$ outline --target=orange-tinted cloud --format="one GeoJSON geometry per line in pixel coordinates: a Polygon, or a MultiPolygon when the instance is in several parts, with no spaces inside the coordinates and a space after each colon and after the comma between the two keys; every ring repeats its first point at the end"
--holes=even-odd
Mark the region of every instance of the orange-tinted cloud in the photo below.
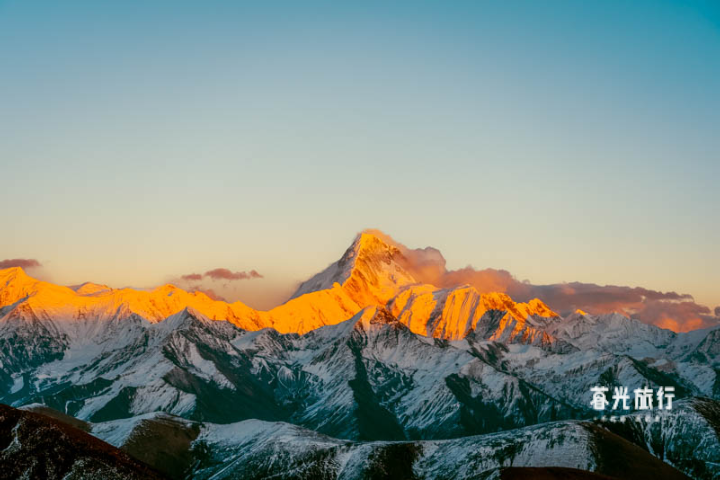
{"type": "Polygon", "coordinates": [[[194,273],[190,274],[180,276],[182,280],[191,281],[198,281],[202,280],[202,274],[194,273]]]}
{"type": "Polygon", "coordinates": [[[615,311],[631,311],[639,309],[653,302],[692,302],[692,296],[687,294],[679,294],[675,292],[661,292],[638,287],[617,286],[609,285],[602,286],[594,284],[576,282],[546,285],[535,285],[519,282],[510,286],[508,293],[523,299],[538,297],[555,304],[557,309],[564,311],[571,311],[578,308],[586,310],[583,306],[592,306],[597,313],[605,313],[615,311]]]}
{"type": "Polygon", "coordinates": [[[32,268],[41,267],[41,263],[35,259],[6,259],[0,261],[0,269],[3,269],[15,267],[20,267],[24,269],[28,269],[32,268]]]}
{"type": "Polygon", "coordinates": [[[248,272],[243,271],[235,272],[225,268],[217,268],[212,270],[205,272],[204,276],[208,277],[214,280],[227,280],[231,281],[240,280],[262,278],[262,275],[257,272],[256,270],[252,270],[248,272]]]}
{"type": "Polygon", "coordinates": [[[181,280],[189,282],[199,282],[203,280],[203,278],[208,278],[212,280],[222,280],[231,281],[262,278],[263,276],[253,269],[248,272],[244,271],[232,272],[231,270],[224,268],[217,268],[208,271],[203,274],[195,273],[186,274],[180,277],[181,280]]]}
{"type": "Polygon", "coordinates": [[[474,286],[480,293],[495,292],[505,292],[517,301],[527,301],[533,298],[539,298],[560,314],[567,314],[579,309],[595,314],[618,312],[647,323],[678,331],[684,331],[720,325],[720,306],[711,312],[710,308],[696,303],[691,295],[672,292],[662,292],[639,287],[600,285],[576,282],[545,285],[536,285],[518,280],[507,270],[485,269],[478,270],[470,266],[456,270],[447,270],[445,258],[436,248],[410,249],[377,230],[366,230],[401,250],[403,257],[399,262],[417,281],[445,288],[468,284],[474,286]]]}

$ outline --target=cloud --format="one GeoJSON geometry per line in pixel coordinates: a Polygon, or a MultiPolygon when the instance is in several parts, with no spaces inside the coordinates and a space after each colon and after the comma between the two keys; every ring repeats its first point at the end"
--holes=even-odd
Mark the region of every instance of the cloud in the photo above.
{"type": "Polygon", "coordinates": [[[214,280],[227,280],[232,281],[249,279],[262,278],[262,275],[257,272],[256,270],[252,270],[248,272],[243,271],[235,272],[225,268],[217,268],[212,270],[205,272],[204,276],[210,278],[214,280]]]}
{"type": "Polygon", "coordinates": [[[202,280],[202,275],[198,273],[193,273],[189,274],[180,276],[182,280],[191,281],[198,281],[202,280]]]}
{"type": "Polygon", "coordinates": [[[693,301],[692,296],[673,292],[661,292],[638,287],[634,287],[607,285],[603,286],[595,284],[576,282],[545,285],[535,285],[519,282],[510,286],[508,293],[513,294],[524,300],[534,297],[545,299],[554,304],[556,309],[563,311],[571,311],[578,308],[586,309],[582,306],[592,306],[599,314],[614,311],[631,311],[651,302],[668,302],[693,301]]]}
{"type": "Polygon", "coordinates": [[[673,302],[652,300],[644,303],[643,307],[637,314],[637,318],[645,322],[676,331],[686,331],[710,327],[720,324],[720,319],[713,315],[708,307],[697,304],[693,301],[673,302]]]}
{"type": "Polygon", "coordinates": [[[544,285],[535,285],[525,281],[518,281],[509,271],[493,269],[476,269],[471,266],[456,270],[447,270],[445,260],[440,251],[434,248],[410,249],[378,230],[366,230],[399,249],[403,257],[398,261],[417,281],[445,288],[468,284],[474,287],[481,293],[496,292],[508,293],[515,301],[526,301],[537,297],[563,316],[578,309],[594,314],[618,312],[647,323],[678,331],[684,331],[720,325],[720,306],[711,312],[710,308],[696,303],[691,295],[674,292],[662,292],[640,287],[618,286],[576,282],[544,285]]]}
{"type": "Polygon", "coordinates": [[[252,279],[263,278],[263,276],[255,270],[234,272],[226,268],[217,268],[208,271],[203,274],[195,273],[186,274],[181,276],[180,279],[187,282],[201,282],[204,278],[208,278],[212,280],[219,280],[232,281],[252,279]]]}
{"type": "Polygon", "coordinates": [[[28,269],[32,268],[41,267],[41,263],[35,259],[8,259],[0,261],[0,269],[12,268],[13,267],[20,267],[24,269],[28,269]]]}

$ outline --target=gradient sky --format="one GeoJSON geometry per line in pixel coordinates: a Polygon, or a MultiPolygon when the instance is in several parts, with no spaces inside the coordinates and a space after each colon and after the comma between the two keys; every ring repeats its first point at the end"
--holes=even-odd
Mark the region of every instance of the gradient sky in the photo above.
{"type": "Polygon", "coordinates": [[[218,268],[259,271],[266,278],[237,282],[238,296],[251,305],[267,306],[301,280],[337,259],[361,228],[377,227],[410,247],[434,246],[442,251],[452,269],[466,266],[503,268],[536,284],[573,281],[636,286],[689,293],[711,309],[720,303],[720,7],[714,2],[357,2],[192,2],[0,1],[0,198],[3,232],[0,236],[0,258],[36,258],[44,265],[39,276],[65,284],[91,280],[117,286],[154,286],[184,274],[218,268]]]}

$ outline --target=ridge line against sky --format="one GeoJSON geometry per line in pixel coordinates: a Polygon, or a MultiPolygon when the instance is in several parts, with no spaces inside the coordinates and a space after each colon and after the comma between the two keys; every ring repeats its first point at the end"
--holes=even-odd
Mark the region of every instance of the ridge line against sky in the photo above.
{"type": "Polygon", "coordinates": [[[48,279],[64,285],[91,280],[112,285],[157,285],[175,276],[224,268],[232,273],[258,271],[265,278],[237,281],[219,295],[247,299],[266,306],[290,295],[296,284],[338,258],[360,226],[376,226],[410,245],[431,245],[443,251],[450,271],[469,265],[504,270],[542,286],[574,280],[602,285],[643,286],[651,291],[691,293],[700,305],[720,306],[720,230],[717,180],[720,176],[720,6],[714,2],[521,2],[513,6],[497,3],[369,2],[359,5],[324,2],[258,4],[227,2],[0,2],[0,197],[7,234],[0,236],[0,259],[38,259],[48,279]]]}

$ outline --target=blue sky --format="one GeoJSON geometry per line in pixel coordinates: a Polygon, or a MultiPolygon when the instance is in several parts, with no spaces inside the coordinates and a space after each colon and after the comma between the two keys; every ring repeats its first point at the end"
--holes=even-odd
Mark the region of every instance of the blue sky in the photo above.
{"type": "Polygon", "coordinates": [[[44,264],[42,275],[65,284],[91,279],[115,285],[154,285],[180,274],[217,267],[259,270],[266,278],[239,285],[237,295],[250,303],[273,303],[267,291],[280,292],[338,258],[359,229],[377,227],[411,247],[439,247],[453,269],[465,266],[505,268],[518,277],[542,284],[575,280],[689,292],[710,308],[720,304],[720,233],[718,188],[720,157],[720,8],[712,2],[261,2],[54,2],[0,0],[0,197],[5,234],[0,237],[0,258],[36,258],[44,264]]]}

